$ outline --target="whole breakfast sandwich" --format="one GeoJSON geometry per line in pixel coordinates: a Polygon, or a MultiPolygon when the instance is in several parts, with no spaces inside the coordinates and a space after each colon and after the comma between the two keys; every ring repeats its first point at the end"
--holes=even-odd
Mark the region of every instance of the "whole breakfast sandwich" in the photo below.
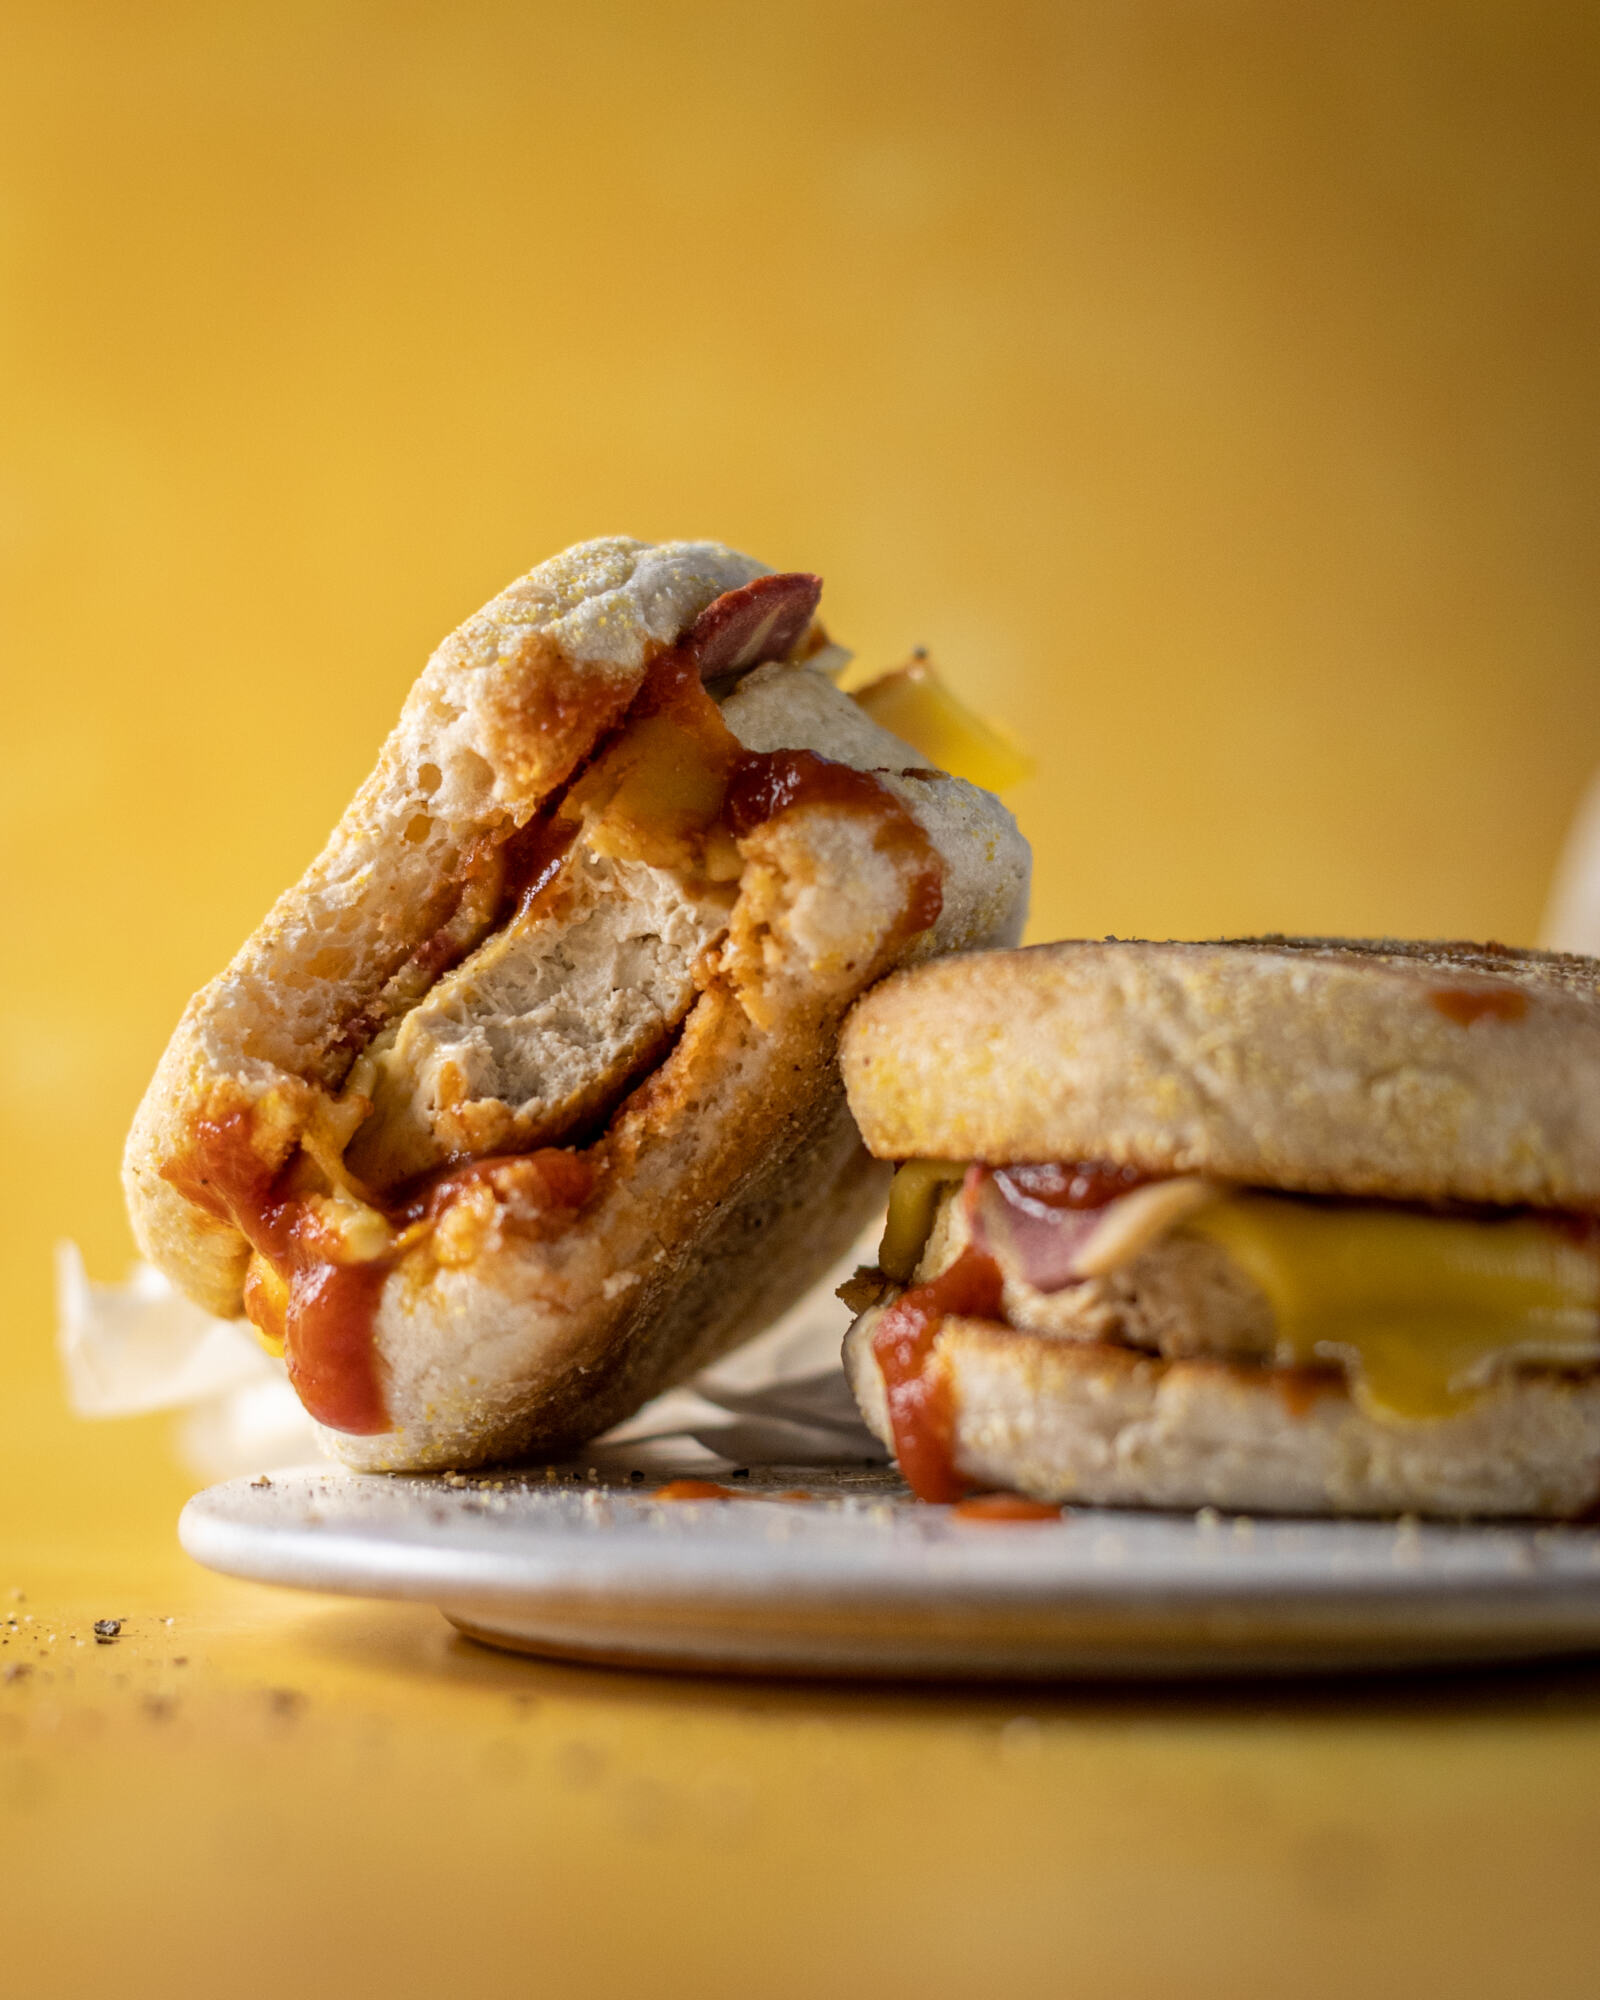
{"type": "Polygon", "coordinates": [[[443,643],[414,685],[378,761],[317,860],[183,1016],[138,1112],[125,1155],[126,1196],[141,1249],[184,1293],[218,1315],[249,1315],[341,1459],[368,1469],[464,1467],[568,1446],[599,1433],[772,1318],[847,1248],[881,1202],[886,1174],[860,1147],[836,1068],[838,1022],[869,984],[908,959],[1016,941],[1026,905],[1029,853],[1010,816],[988,792],[934,769],[833,684],[814,575],[777,574],[718,544],[581,543],[524,575],[443,643]]]}
{"type": "Polygon", "coordinates": [[[1068,942],[972,955],[893,974],[854,1008],[840,1045],[850,1103],[872,1152],[899,1165],[878,1269],[853,1280],[846,1364],[861,1410],[923,1499],[950,1500],[975,1487],[1018,1490],[1036,1500],[1320,1513],[1575,1516],[1600,1500],[1600,965],[1585,958],[1489,946],[1271,937],[1203,943],[1068,942]]]}

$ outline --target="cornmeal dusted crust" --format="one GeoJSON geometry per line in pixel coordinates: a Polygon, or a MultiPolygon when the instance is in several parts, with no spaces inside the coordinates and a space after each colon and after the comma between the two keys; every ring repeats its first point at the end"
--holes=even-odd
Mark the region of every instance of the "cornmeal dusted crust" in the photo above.
{"type": "MultiPolygon", "coordinates": [[[[908,956],[1013,940],[1025,910],[1029,854],[1008,813],[985,792],[937,773],[803,663],[760,666],[723,701],[723,719],[746,749],[807,748],[874,773],[915,818],[945,866],[943,909],[935,927],[910,940],[899,931],[916,857],[882,847],[862,817],[817,802],[791,808],[743,838],[744,876],[716,978],[699,994],[664,1058],[626,1097],[607,1129],[604,1174],[579,1226],[552,1232],[518,1195],[514,1171],[458,1203],[444,1229],[398,1257],[383,1284],[373,1328],[392,1429],[376,1436],[325,1435],[348,1464],[392,1470],[477,1464],[585,1439],[768,1320],[845,1249],[881,1197],[883,1173],[863,1153],[845,1108],[834,1057],[841,1014],[870,980],[908,956]]],[[[249,1248],[238,1230],[195,1207],[163,1176],[204,1122],[250,1109],[257,1150],[274,1165],[311,1135],[336,1155],[348,1143],[338,1091],[355,1053],[347,1026],[370,1011],[458,907],[481,844],[527,822],[625,713],[651,661],[715,599],[765,573],[758,563],[712,544],[587,543],[530,572],[444,643],[420,677],[378,762],[319,857],[222,974],[191,1001],[141,1106],[127,1148],[124,1183],[140,1248],[190,1296],[217,1313],[237,1314],[249,1248]]]]}
{"type": "MultiPolygon", "coordinates": [[[[1164,1360],[1119,1346],[1063,1340],[986,1321],[951,1317],[943,1322],[929,1366],[944,1375],[954,1407],[954,1466],[971,1482],[1057,1502],[1349,1515],[1511,1516],[1571,1518],[1600,1500],[1600,1376],[1527,1372],[1507,1378],[1459,1415],[1419,1422],[1383,1421],[1361,1412],[1340,1382],[1320,1379],[1313,1389],[1275,1371],[1207,1359],[1164,1360]]],[[[845,1367],[867,1423],[886,1444],[891,1442],[882,1378],[871,1348],[880,1308],[860,1316],[845,1341],[845,1367]]]]}
{"type": "Polygon", "coordinates": [[[845,1026],[840,1052],[851,1106],[870,1149],[881,1158],[976,1158],[996,1163],[1091,1158],[1305,1192],[1600,1209],[1600,966],[1587,958],[1485,945],[1272,937],[1195,943],[1065,942],[953,959],[893,975],[857,1004],[845,1026]]]}

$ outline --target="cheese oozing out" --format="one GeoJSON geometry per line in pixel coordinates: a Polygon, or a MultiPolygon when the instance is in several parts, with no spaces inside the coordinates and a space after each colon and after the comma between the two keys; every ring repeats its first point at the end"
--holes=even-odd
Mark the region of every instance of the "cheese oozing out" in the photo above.
{"type": "Polygon", "coordinates": [[[1600,1253],[1556,1221],[1518,1213],[1493,1218],[1426,1213],[1384,1204],[1330,1205],[1241,1191],[1192,1218],[1184,1228],[1214,1241],[1267,1295],[1277,1320],[1279,1361],[1298,1366],[1343,1364],[1359,1403],[1377,1412],[1409,1418],[1445,1417],[1472,1402],[1510,1361],[1581,1365],[1600,1359],[1600,1253]]]}
{"type": "Polygon", "coordinates": [[[855,702],[876,722],[928,758],[930,764],[991,791],[1003,792],[1033,774],[1035,762],[997,727],[961,702],[944,682],[925,655],[919,652],[904,667],[883,675],[852,691],[855,702]]]}
{"type": "MultiPolygon", "coordinates": [[[[1600,1364],[1600,1236],[1565,1218],[1530,1212],[1443,1214],[1386,1202],[1326,1201],[1196,1183],[1209,1189],[1205,1199],[1170,1203],[1163,1237],[1202,1237],[1222,1251],[1268,1300],[1277,1327],[1274,1360],[1280,1367],[1339,1367],[1361,1407],[1382,1416],[1415,1420],[1450,1416],[1470,1405],[1511,1364],[1582,1367],[1600,1364]]],[[[959,1163],[908,1161],[895,1176],[880,1262],[885,1275],[904,1285],[916,1270],[945,1192],[965,1171],[959,1163]]],[[[1118,1210],[1150,1211],[1155,1182],[1108,1203],[1088,1233],[1082,1215],[1062,1216],[1084,1245],[1072,1284],[1105,1277],[1158,1246],[1148,1227],[1120,1228],[1118,1210]]],[[[1011,1262],[1005,1242],[990,1242],[1005,1267],[1011,1262]]]]}

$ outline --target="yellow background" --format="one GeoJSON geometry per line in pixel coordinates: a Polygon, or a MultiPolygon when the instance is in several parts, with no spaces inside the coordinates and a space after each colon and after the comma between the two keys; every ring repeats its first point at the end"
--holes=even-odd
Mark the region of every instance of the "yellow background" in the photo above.
{"type": "Polygon", "coordinates": [[[1597,717],[1600,18],[1583,1],[1169,0],[817,5],[162,4],[13,6],[0,27],[0,644],[4,666],[0,1222],[4,1235],[0,1564],[81,1621],[113,1595],[191,1618],[212,1677],[158,1727],[134,1671],[78,1648],[80,1678],[0,1704],[0,1743],[38,1965],[161,1991],[158,1941],[247,1959],[187,1990],[267,1990],[271,1933],[304,1991],[316,1963],[422,1979],[430,1869],[472,1916],[450,1959],[470,1975],[551,1964],[671,1993],[690,1964],[706,1992],[909,1974],[928,1991],[1335,1991],[1358,1963],[1370,1990],[1592,1991],[1597,1687],[1585,1678],[1358,1704],[1034,1699],[1019,1737],[1004,1703],[672,1689],[470,1658],[418,1615],[334,1611],[197,1579],[164,1556],[182,1487],[158,1421],[86,1432],[62,1413],[49,1343],[48,1244],[70,1232],[107,1276],[129,1253],[114,1176],[121,1134],[175,1015],[318,848],[437,637],[522,568],[582,535],[710,535],[826,577],[829,623],[875,664],[926,643],[960,692],[1026,740],[1040,772],[1014,799],[1039,857],[1033,935],[1303,929],[1532,937],[1562,828],[1600,751],[1597,717]],[[317,1696],[298,1734],[256,1697],[274,1674],[317,1696]],[[746,1802],[707,1835],[690,1765],[746,1802]],[[95,1870],[106,1956],[64,1858],[95,1870]],[[156,1892],[170,1853],[202,1915],[156,1892]]]}

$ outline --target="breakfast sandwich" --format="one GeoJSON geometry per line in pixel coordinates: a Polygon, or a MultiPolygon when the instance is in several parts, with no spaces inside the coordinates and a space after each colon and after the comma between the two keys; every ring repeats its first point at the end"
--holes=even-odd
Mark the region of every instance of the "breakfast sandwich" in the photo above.
{"type": "Polygon", "coordinates": [[[1068,942],[967,956],[894,974],[855,1006],[840,1048],[850,1104],[873,1154],[898,1164],[879,1266],[845,1289],[857,1313],[845,1361],[861,1410],[923,1499],[950,1500],[973,1488],[1014,1489],[1037,1500],[1315,1513],[1576,1516],[1600,1500],[1600,965],[1586,958],[1487,946],[1273,937],[1204,943],[1068,942]]]}
{"type": "Polygon", "coordinates": [[[770,1320],[844,1251],[881,1201],[888,1172],[866,1156],[848,1116],[835,1062],[838,1023],[857,994],[902,961],[1016,939],[1025,907],[1029,854],[1009,815],[990,794],[933,768],[833,684],[814,575],[776,574],[717,544],[614,540],[583,543],[526,574],[443,643],[414,685],[375,767],[317,860],[183,1016],[139,1110],[124,1160],[127,1198],[140,1248],[185,1294],[216,1314],[249,1316],[339,1457],[362,1469],[459,1467],[566,1448],[601,1431],[770,1320]]]}

